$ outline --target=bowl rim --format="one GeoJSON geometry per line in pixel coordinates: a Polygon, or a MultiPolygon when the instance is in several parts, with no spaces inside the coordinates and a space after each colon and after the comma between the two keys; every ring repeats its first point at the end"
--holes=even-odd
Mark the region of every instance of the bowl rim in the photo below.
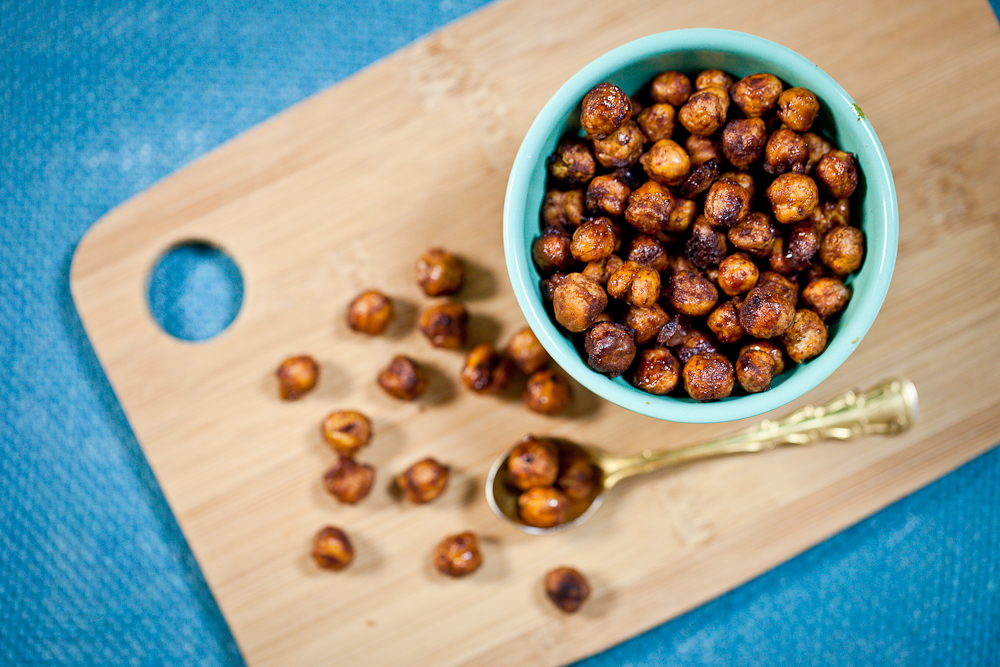
{"type": "MultiPolygon", "coordinates": [[[[892,175],[885,152],[871,125],[855,102],[836,81],[804,56],[765,38],[730,30],[696,28],[661,32],[630,41],[594,59],[568,79],[543,106],[526,133],[513,162],[504,199],[503,218],[503,243],[508,274],[518,305],[534,333],[553,361],[583,386],[603,398],[628,410],[661,420],[684,423],[718,423],[759,415],[787,404],[811,390],[832,374],[851,354],[868,331],[884,301],[895,264],[898,240],[898,207],[892,175]],[[866,247],[865,263],[876,263],[874,280],[858,315],[850,324],[850,341],[841,330],[818,357],[809,361],[805,372],[795,372],[768,391],[704,403],[668,396],[658,396],[621,384],[589,368],[574,347],[566,351],[566,339],[546,311],[536,287],[530,284],[531,260],[523,241],[529,212],[521,210],[519,227],[515,220],[516,202],[525,200],[539,158],[539,150],[552,134],[551,128],[561,125],[591,87],[634,63],[661,55],[689,51],[717,51],[735,57],[748,53],[775,64],[775,69],[800,71],[801,76],[822,84],[824,104],[832,109],[834,104],[849,104],[857,119],[856,131],[870,144],[875,161],[865,163],[865,176],[869,188],[877,184],[882,190],[880,215],[886,242],[879,248],[866,247]]],[[[866,219],[866,237],[872,224],[866,219]]]]}

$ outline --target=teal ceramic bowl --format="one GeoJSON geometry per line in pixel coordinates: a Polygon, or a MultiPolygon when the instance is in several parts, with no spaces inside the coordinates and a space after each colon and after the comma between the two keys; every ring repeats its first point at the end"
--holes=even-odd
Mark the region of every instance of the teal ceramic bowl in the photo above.
{"type": "Polygon", "coordinates": [[[872,325],[887,293],[896,257],[898,234],[898,209],[891,171],[884,152],[874,130],[854,101],[834,80],[806,58],[771,41],[738,32],[709,29],[691,29],[654,34],[623,45],[594,60],[569,79],[544,106],[529,129],[516,156],[507,187],[504,210],[504,250],[509,277],[519,305],[529,325],[554,361],[578,382],[602,398],[637,413],[673,422],[716,423],[759,415],[792,402],[822,382],[850,356],[872,325]],[[708,68],[719,68],[739,78],[756,72],[771,72],[789,86],[810,88],[821,100],[822,112],[813,129],[856,156],[862,176],[852,200],[852,224],[860,224],[866,234],[867,251],[862,268],[847,280],[853,291],[852,299],[831,328],[827,349],[815,359],[791,367],[773,380],[770,390],[759,394],[735,395],[719,401],[700,403],[686,397],[653,395],[632,387],[623,377],[613,379],[591,370],[567,333],[550,318],[539,291],[540,276],[531,259],[531,244],[540,231],[540,210],[546,186],[546,161],[562,136],[579,131],[580,101],[595,84],[608,80],[632,95],[661,71],[674,70],[692,73],[708,68]]]}

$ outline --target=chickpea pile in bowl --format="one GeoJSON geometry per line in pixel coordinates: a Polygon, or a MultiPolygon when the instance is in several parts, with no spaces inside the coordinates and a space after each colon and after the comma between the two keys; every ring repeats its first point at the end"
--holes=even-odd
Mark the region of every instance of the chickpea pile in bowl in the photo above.
{"type": "Polygon", "coordinates": [[[505,205],[505,251],[515,297],[542,345],[562,368],[595,393],[634,411],[673,421],[712,422],[750,417],[784,405],[818,384],[846,359],[872,324],[887,290],[896,251],[898,217],[891,174],[876,136],[858,107],[832,79],[799,55],[769,41],[731,31],[684,30],[647,37],[605,54],[569,80],[544,108],[524,139],[511,173],[505,205]]]}

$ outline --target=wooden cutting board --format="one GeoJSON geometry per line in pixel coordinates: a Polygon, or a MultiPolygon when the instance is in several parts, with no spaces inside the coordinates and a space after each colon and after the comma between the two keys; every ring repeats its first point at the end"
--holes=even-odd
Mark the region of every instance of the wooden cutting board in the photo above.
{"type": "Polygon", "coordinates": [[[806,3],[634,1],[630,4],[504,0],[455,23],[264,123],[114,210],[95,224],[77,249],[71,272],[72,292],[94,347],[246,658],[252,665],[299,664],[392,665],[556,665],[591,654],[686,611],[758,575],[983,452],[1000,439],[997,332],[1000,328],[1000,162],[1000,31],[984,0],[806,3]],[[659,422],[613,407],[578,387],[572,414],[555,419],[529,413],[514,398],[471,395],[456,381],[462,354],[432,349],[413,328],[416,313],[430,302],[413,283],[414,258],[426,248],[441,244],[468,260],[471,277],[461,296],[473,314],[472,339],[500,343],[524,324],[506,278],[501,247],[501,211],[508,171],[521,138],[542,104],[576,69],[615,46],[648,33],[687,27],[721,27],[755,33],[793,48],[823,68],[852,94],[879,133],[895,174],[901,218],[899,256],[893,283],[879,318],[848,363],[796,406],[899,374],[917,384],[922,412],[918,427],[902,437],[822,445],[707,462],[620,486],[586,526],[552,537],[525,536],[494,519],[483,498],[483,482],[492,458],[527,433],[558,435],[620,451],[677,446],[724,434],[751,422],[698,426],[659,422]],[[144,289],[150,269],[163,251],[192,239],[223,247],[240,266],[246,290],[242,310],[230,328],[211,341],[189,345],[161,332],[148,313],[144,289]],[[332,458],[317,429],[328,410],[354,408],[371,415],[377,435],[360,457],[378,467],[375,491],[356,507],[339,506],[322,488],[321,477],[332,458]],[[426,454],[451,464],[455,473],[446,495],[426,506],[408,507],[389,491],[392,476],[426,454]],[[400,315],[387,336],[371,339],[349,332],[342,319],[348,299],[365,287],[381,288],[398,300],[400,315]],[[468,528],[481,533],[485,566],[466,580],[445,580],[430,565],[431,550],[442,537],[468,528]],[[403,404],[380,393],[372,379],[395,353],[408,353],[433,369],[428,396],[403,404]],[[543,598],[540,581],[545,571],[567,563],[589,575],[595,595],[578,615],[562,616],[543,598]],[[317,391],[295,404],[277,401],[272,371],[284,356],[304,351],[319,358],[323,377],[317,391]],[[350,532],[358,549],[355,563],[343,573],[320,572],[308,558],[313,533],[330,522],[350,532]]]}

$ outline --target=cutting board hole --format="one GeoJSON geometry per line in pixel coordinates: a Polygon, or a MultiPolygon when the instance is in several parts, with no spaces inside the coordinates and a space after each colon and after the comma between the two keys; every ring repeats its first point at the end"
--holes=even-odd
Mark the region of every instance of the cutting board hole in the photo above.
{"type": "Polygon", "coordinates": [[[178,245],[164,253],[155,265],[150,275],[147,295],[149,308],[153,318],[165,332],[176,338],[186,341],[205,341],[217,336],[231,324],[239,312],[243,298],[243,278],[238,266],[232,258],[217,246],[202,241],[193,241],[178,245]]]}

